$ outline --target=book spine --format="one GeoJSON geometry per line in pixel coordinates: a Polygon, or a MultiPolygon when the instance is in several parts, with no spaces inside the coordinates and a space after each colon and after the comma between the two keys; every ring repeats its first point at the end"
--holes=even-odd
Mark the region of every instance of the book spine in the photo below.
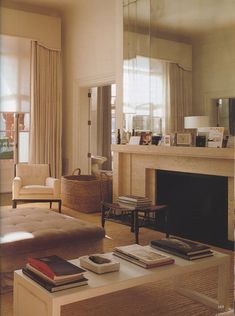
{"type": "Polygon", "coordinates": [[[52,292],[53,285],[47,282],[46,280],[42,279],[36,275],[32,272],[25,268],[24,269],[23,267],[22,272],[26,275],[31,279],[40,285],[47,290],[51,292],[52,292]]]}
{"type": "Polygon", "coordinates": [[[190,260],[190,257],[179,252],[172,250],[173,249],[163,247],[156,245],[151,244],[151,248],[152,247],[156,249],[161,250],[161,251],[169,253],[173,255],[181,257],[185,259],[190,260]]]}
{"type": "Polygon", "coordinates": [[[72,282],[70,282],[66,284],[60,285],[53,285],[40,277],[31,271],[26,268],[24,268],[23,267],[22,272],[35,282],[50,292],[56,292],[62,290],[71,288],[79,286],[88,284],[88,280],[85,278],[81,279],[83,280],[72,282]]]}

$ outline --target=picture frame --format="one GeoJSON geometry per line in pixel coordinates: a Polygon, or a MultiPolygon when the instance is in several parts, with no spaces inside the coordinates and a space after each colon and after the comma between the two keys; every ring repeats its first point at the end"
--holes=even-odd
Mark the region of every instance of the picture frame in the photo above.
{"type": "Polygon", "coordinates": [[[201,136],[204,134],[208,135],[207,136],[207,147],[216,148],[222,148],[223,143],[224,127],[207,127],[203,128],[198,128],[198,135],[201,136]]]}
{"type": "Polygon", "coordinates": [[[181,132],[183,133],[176,133],[176,145],[179,146],[191,146],[192,142],[192,137],[191,133],[187,133],[181,132]]]}
{"type": "Polygon", "coordinates": [[[140,135],[140,145],[147,145],[151,144],[152,140],[152,132],[148,131],[142,131],[140,135]]]}
{"type": "Polygon", "coordinates": [[[139,145],[140,143],[141,136],[131,136],[128,144],[131,145],[139,145]]]}
{"type": "Polygon", "coordinates": [[[171,136],[169,135],[164,135],[163,138],[163,146],[171,146],[171,136]]]}

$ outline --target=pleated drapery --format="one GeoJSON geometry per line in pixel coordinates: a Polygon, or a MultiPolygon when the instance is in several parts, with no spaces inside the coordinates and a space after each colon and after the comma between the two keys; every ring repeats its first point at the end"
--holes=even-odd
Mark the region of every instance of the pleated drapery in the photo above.
{"type": "Polygon", "coordinates": [[[61,157],[62,153],[61,144],[61,134],[62,124],[61,120],[62,112],[62,102],[61,57],[61,53],[62,52],[46,48],[36,42],[32,42],[32,52],[31,101],[31,124],[30,147],[30,163],[49,163],[51,167],[51,175],[59,178],[61,175],[61,157]]]}
{"type": "Polygon", "coordinates": [[[167,114],[166,113],[167,121],[167,131],[175,132],[184,131],[184,116],[192,115],[192,71],[183,69],[180,65],[174,63],[170,63],[169,76],[170,96],[170,101],[166,110],[167,114]]]}

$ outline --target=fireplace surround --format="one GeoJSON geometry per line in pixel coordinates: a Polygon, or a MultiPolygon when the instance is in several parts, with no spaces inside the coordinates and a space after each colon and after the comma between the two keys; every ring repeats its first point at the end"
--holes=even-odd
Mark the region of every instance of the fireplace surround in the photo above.
{"type": "MultiPolygon", "coordinates": [[[[169,171],[186,173],[209,176],[216,176],[224,178],[227,183],[226,214],[223,220],[227,222],[227,240],[232,244],[234,240],[234,148],[218,148],[196,147],[179,147],[173,146],[169,147],[150,145],[146,146],[140,145],[112,145],[113,157],[113,200],[115,201],[118,196],[124,194],[131,194],[143,196],[148,196],[153,202],[157,200],[156,179],[156,174],[157,170],[169,171]]],[[[207,222],[210,222],[209,229],[214,219],[211,213],[207,222]]],[[[221,224],[220,229],[224,231],[223,225],[221,224]]]]}

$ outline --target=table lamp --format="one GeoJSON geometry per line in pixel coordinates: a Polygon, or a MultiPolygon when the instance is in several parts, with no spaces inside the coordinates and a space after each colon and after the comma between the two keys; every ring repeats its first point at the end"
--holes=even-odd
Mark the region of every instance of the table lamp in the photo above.
{"type": "Polygon", "coordinates": [[[184,128],[186,129],[190,129],[194,130],[192,133],[193,145],[195,145],[195,141],[197,132],[196,130],[201,127],[209,127],[209,117],[207,116],[188,116],[184,117],[184,128]]]}

